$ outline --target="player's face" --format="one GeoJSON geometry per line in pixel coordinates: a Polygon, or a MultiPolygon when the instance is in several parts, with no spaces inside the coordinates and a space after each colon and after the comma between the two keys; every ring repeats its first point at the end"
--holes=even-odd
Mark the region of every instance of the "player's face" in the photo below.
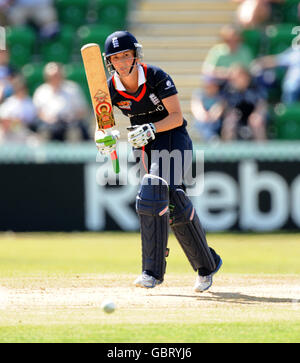
{"type": "Polygon", "coordinates": [[[119,74],[120,77],[124,77],[128,76],[134,60],[134,51],[132,50],[127,50],[129,51],[122,52],[115,54],[110,57],[110,60],[116,70],[119,74]]]}

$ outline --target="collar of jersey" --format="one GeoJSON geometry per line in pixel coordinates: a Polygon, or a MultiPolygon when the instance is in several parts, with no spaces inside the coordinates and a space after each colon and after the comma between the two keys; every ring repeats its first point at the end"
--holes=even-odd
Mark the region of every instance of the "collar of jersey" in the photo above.
{"type": "Polygon", "coordinates": [[[124,97],[133,99],[137,101],[141,101],[139,100],[144,96],[146,89],[146,82],[147,66],[144,64],[138,64],[138,88],[142,85],[144,85],[142,90],[139,95],[135,97],[127,93],[125,88],[120,79],[119,75],[115,72],[112,78],[115,89],[124,97]]]}

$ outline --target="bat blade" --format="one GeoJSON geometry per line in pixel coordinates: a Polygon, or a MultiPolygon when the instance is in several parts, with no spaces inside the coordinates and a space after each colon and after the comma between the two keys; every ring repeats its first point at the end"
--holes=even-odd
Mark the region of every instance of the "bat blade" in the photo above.
{"type": "MultiPolygon", "coordinates": [[[[107,83],[107,80],[104,66],[101,55],[101,51],[99,45],[95,43],[91,43],[84,45],[81,49],[81,53],[84,66],[91,99],[96,122],[96,130],[106,130],[109,134],[109,129],[115,126],[115,121],[113,112],[111,99],[107,83]]],[[[115,172],[119,173],[120,170],[118,157],[116,151],[111,152],[111,158],[115,172]]]]}

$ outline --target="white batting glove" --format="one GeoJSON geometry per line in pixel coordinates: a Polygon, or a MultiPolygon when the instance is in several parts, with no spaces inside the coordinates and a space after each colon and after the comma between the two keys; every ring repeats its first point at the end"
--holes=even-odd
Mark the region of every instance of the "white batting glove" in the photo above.
{"type": "Polygon", "coordinates": [[[95,133],[95,142],[98,149],[100,153],[104,155],[108,155],[112,153],[116,148],[117,144],[117,139],[121,138],[120,137],[120,132],[117,130],[113,130],[109,132],[107,132],[103,130],[97,130],[95,133]]]}
{"type": "Polygon", "coordinates": [[[155,135],[156,129],[153,123],[148,123],[150,124],[144,124],[140,126],[139,125],[127,127],[128,130],[130,130],[128,134],[128,142],[136,148],[142,148],[140,147],[147,145],[150,140],[154,140],[155,139],[155,135]]]}

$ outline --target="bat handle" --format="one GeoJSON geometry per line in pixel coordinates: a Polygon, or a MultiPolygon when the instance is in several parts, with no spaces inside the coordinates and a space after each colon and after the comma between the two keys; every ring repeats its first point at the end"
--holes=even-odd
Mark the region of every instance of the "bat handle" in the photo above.
{"type": "Polygon", "coordinates": [[[111,156],[111,158],[114,170],[117,175],[120,171],[119,161],[116,150],[115,150],[110,154],[111,156]]]}

